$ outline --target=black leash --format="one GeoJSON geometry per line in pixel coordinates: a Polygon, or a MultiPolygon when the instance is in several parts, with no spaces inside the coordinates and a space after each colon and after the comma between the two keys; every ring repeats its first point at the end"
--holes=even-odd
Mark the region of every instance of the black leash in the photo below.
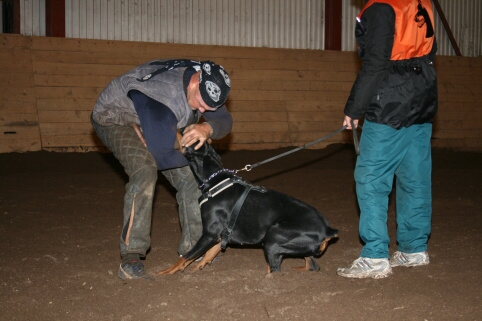
{"type": "Polygon", "coordinates": [[[360,154],[359,143],[359,134],[357,130],[358,127],[361,128],[361,126],[355,127],[353,119],[352,118],[351,122],[353,138],[354,144],[355,152],[357,156],[360,154]]]}
{"type": "MultiPolygon", "coordinates": [[[[236,171],[249,171],[256,167],[269,162],[285,156],[298,151],[306,148],[316,144],[329,138],[339,133],[349,127],[345,125],[337,130],[327,135],[312,142],[308,143],[289,151],[254,164],[248,164],[243,168],[236,171]]],[[[353,136],[355,147],[355,152],[359,155],[359,144],[358,133],[355,129],[354,124],[352,120],[352,126],[353,136]]]]}

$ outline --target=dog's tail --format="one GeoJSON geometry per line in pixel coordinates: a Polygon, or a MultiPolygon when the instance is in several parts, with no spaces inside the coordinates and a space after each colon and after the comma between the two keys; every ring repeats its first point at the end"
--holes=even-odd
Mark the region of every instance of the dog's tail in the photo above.
{"type": "Polygon", "coordinates": [[[338,229],[331,228],[329,223],[327,219],[320,213],[320,216],[323,222],[326,227],[326,238],[334,238],[338,237],[339,231],[338,229]]]}
{"type": "Polygon", "coordinates": [[[334,229],[328,226],[327,228],[326,235],[327,233],[327,238],[334,238],[338,237],[339,231],[338,229],[334,229]]]}
{"type": "Polygon", "coordinates": [[[326,249],[330,240],[338,237],[338,230],[336,229],[330,228],[332,227],[327,226],[326,237],[321,244],[319,250],[320,250],[320,254],[324,252],[326,249]]]}

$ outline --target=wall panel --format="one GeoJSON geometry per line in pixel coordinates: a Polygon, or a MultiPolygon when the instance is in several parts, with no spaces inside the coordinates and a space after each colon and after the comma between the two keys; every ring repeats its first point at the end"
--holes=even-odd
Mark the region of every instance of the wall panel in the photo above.
{"type": "Polygon", "coordinates": [[[32,72],[31,47],[31,38],[9,35],[4,37],[0,36],[1,40],[0,51],[0,86],[4,89],[0,91],[0,153],[15,151],[21,152],[41,150],[42,146],[40,138],[38,115],[36,100],[36,91],[32,72]]]}
{"type": "Polygon", "coordinates": [[[256,47],[319,49],[323,49],[324,41],[323,23],[324,0],[174,0],[102,1],[66,0],[66,37],[92,39],[103,39],[175,43],[256,47]]]}
{"type": "MultiPolygon", "coordinates": [[[[0,152],[39,150],[68,151],[85,151],[102,149],[102,145],[94,133],[89,122],[89,116],[99,94],[110,80],[135,66],[151,59],[157,59],[162,52],[167,58],[184,56],[186,52],[195,52],[197,59],[211,58],[225,67],[230,74],[233,86],[227,102],[228,109],[232,112],[235,126],[232,133],[214,144],[217,149],[268,149],[299,146],[324,136],[341,127],[344,106],[360,64],[354,52],[196,45],[103,40],[87,40],[41,37],[26,37],[18,35],[2,35],[0,43],[0,83],[9,90],[0,92],[0,152]]],[[[439,78],[439,110],[434,123],[433,146],[457,149],[482,151],[482,134],[480,102],[482,98],[482,58],[437,56],[436,62],[439,78]]],[[[343,132],[311,148],[322,148],[331,143],[351,143],[351,132],[343,132]]]]}
{"type": "Polygon", "coordinates": [[[45,0],[20,0],[20,33],[24,35],[42,36],[46,36],[46,19],[45,0]]]}
{"type": "MultiPolygon", "coordinates": [[[[482,1],[478,0],[439,0],[441,6],[444,12],[446,18],[463,56],[476,57],[482,55],[482,1]]],[[[446,55],[455,55],[455,52],[444,29],[439,16],[437,14],[435,20],[436,31],[439,47],[439,54],[446,55]]]]}

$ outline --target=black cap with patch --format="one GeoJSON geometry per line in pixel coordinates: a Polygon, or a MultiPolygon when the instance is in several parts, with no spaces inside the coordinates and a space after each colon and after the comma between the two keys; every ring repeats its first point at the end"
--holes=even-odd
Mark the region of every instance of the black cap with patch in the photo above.
{"type": "Polygon", "coordinates": [[[156,61],[149,63],[152,65],[164,65],[164,66],[136,80],[142,82],[149,81],[152,77],[172,69],[180,67],[192,67],[196,72],[201,71],[199,79],[199,88],[203,101],[209,106],[213,108],[218,108],[224,104],[230,90],[230,79],[228,74],[222,66],[218,65],[211,61],[205,61],[199,62],[194,60],[184,59],[175,59],[177,60],[156,61]]]}
{"type": "Polygon", "coordinates": [[[211,61],[202,61],[200,64],[200,72],[201,70],[199,87],[202,99],[209,106],[213,108],[218,108],[224,104],[230,91],[230,79],[228,74],[222,66],[218,65],[211,61]]]}

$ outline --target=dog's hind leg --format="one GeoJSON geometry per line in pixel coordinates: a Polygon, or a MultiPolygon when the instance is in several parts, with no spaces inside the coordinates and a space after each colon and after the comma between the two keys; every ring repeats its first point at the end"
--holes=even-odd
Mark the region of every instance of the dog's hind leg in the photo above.
{"type": "Polygon", "coordinates": [[[270,251],[265,248],[265,257],[269,267],[268,268],[268,273],[277,272],[281,271],[280,270],[281,263],[283,259],[282,255],[278,253],[273,253],[273,251],[270,251]]]}
{"type": "Polygon", "coordinates": [[[195,266],[193,270],[197,271],[203,269],[206,264],[210,264],[221,251],[222,250],[221,246],[221,242],[219,242],[206,252],[202,260],[195,266]]]}
{"type": "Polygon", "coordinates": [[[299,271],[319,271],[320,269],[320,268],[313,256],[309,256],[311,257],[305,257],[305,266],[298,267],[292,268],[299,271]]]}
{"type": "Polygon", "coordinates": [[[323,253],[328,245],[328,242],[333,238],[337,237],[337,235],[336,235],[332,237],[330,237],[325,239],[320,246],[320,252],[323,253]]]}
{"type": "MultiPolygon", "coordinates": [[[[297,267],[293,268],[296,270],[301,271],[318,271],[321,269],[320,268],[313,256],[308,256],[310,257],[305,257],[305,266],[297,267]]],[[[319,251],[320,249],[319,255],[320,255],[325,251],[327,247],[329,242],[333,237],[329,237],[329,238],[324,239],[320,246],[319,251]]],[[[337,235],[333,236],[336,237],[336,236],[337,235]]]]}

